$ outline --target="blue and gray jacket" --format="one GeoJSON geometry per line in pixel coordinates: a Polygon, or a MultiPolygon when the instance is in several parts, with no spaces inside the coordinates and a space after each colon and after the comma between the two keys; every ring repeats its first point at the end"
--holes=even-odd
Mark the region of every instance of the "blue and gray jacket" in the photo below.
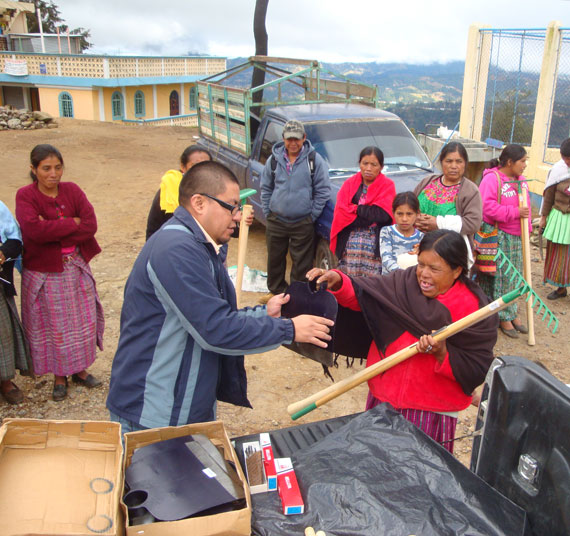
{"type": "Polygon", "coordinates": [[[251,407],[247,397],[247,384],[243,354],[264,352],[294,340],[294,328],[290,319],[268,317],[265,307],[237,309],[235,291],[223,262],[188,211],[179,206],[171,219],[147,241],[136,261],[125,287],[118,348],[113,361],[107,407],[112,412],[143,427],[162,427],[215,420],[216,400],[251,407]]]}
{"type": "Polygon", "coordinates": [[[278,219],[288,223],[294,223],[300,221],[309,216],[316,222],[330,197],[331,188],[327,163],[317,152],[315,156],[315,166],[313,179],[309,167],[308,156],[314,149],[309,141],[305,140],[301,151],[290,170],[287,169],[288,161],[283,141],[276,143],[272,149],[272,156],[266,161],[261,180],[261,192],[262,210],[266,217],[272,212],[278,219]],[[273,175],[271,168],[271,159],[276,159],[277,166],[273,175]]]}

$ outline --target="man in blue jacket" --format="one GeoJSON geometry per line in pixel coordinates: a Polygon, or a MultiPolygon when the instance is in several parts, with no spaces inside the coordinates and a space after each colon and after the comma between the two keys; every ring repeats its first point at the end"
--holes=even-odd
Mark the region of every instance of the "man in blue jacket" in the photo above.
{"type": "Polygon", "coordinates": [[[292,258],[291,281],[302,281],[313,265],[314,249],[314,223],[320,216],[330,195],[331,190],[327,163],[313,148],[307,137],[302,122],[291,120],[285,124],[283,131],[283,142],[276,143],[272,149],[272,155],[266,162],[261,180],[261,193],[262,209],[266,218],[266,237],[268,254],[267,271],[267,282],[270,293],[262,298],[262,302],[277,294],[284,292],[287,287],[285,277],[287,252],[292,258]]]}
{"type": "Polygon", "coordinates": [[[268,351],[290,341],[307,342],[326,348],[332,321],[305,314],[291,319],[280,318],[281,307],[290,297],[276,296],[263,307],[237,309],[235,290],[223,264],[226,245],[241,218],[238,181],[231,171],[219,163],[204,161],[185,173],[180,186],[180,204],[169,221],[149,239],[136,260],[126,284],[118,348],[113,362],[107,406],[113,420],[122,423],[124,433],[135,430],[215,420],[216,400],[249,407],[243,354],[268,351]]]}

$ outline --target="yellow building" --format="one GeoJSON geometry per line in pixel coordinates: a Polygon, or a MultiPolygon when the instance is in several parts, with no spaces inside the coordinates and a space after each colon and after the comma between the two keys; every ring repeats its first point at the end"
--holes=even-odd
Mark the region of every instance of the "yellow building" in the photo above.
{"type": "Polygon", "coordinates": [[[8,51],[0,51],[0,105],[9,105],[15,108],[44,111],[54,116],[103,121],[144,121],[182,125],[197,124],[195,81],[226,69],[226,58],[206,56],[169,57],[127,56],[105,56],[82,54],[31,53],[8,51]]]}

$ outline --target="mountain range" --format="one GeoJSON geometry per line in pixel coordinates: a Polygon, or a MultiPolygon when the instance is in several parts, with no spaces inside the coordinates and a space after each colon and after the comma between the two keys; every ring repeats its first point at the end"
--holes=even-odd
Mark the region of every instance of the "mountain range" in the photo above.
{"type": "MultiPolygon", "coordinates": [[[[426,103],[436,103],[454,101],[460,101],[462,92],[464,69],[464,61],[455,61],[446,63],[418,64],[394,63],[378,63],[374,62],[358,63],[347,62],[343,63],[322,63],[323,67],[337,73],[368,84],[374,84],[378,86],[380,99],[384,104],[411,103],[417,102],[426,103]]],[[[248,58],[234,58],[227,61],[228,68],[246,62],[248,58]]]]}

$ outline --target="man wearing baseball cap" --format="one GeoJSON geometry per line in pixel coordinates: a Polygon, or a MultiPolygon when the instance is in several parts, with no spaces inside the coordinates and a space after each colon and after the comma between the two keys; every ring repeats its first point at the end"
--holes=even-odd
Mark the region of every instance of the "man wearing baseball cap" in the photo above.
{"type": "Polygon", "coordinates": [[[267,221],[266,236],[268,255],[267,269],[269,294],[262,297],[260,301],[265,302],[274,295],[284,292],[288,285],[285,277],[287,252],[292,258],[291,281],[302,281],[313,264],[314,250],[314,223],[319,217],[330,195],[330,183],[327,163],[315,150],[307,138],[303,124],[296,120],[289,120],[283,128],[283,141],[275,144],[272,149],[272,155],[266,162],[261,181],[261,192],[262,208],[267,221]]]}

